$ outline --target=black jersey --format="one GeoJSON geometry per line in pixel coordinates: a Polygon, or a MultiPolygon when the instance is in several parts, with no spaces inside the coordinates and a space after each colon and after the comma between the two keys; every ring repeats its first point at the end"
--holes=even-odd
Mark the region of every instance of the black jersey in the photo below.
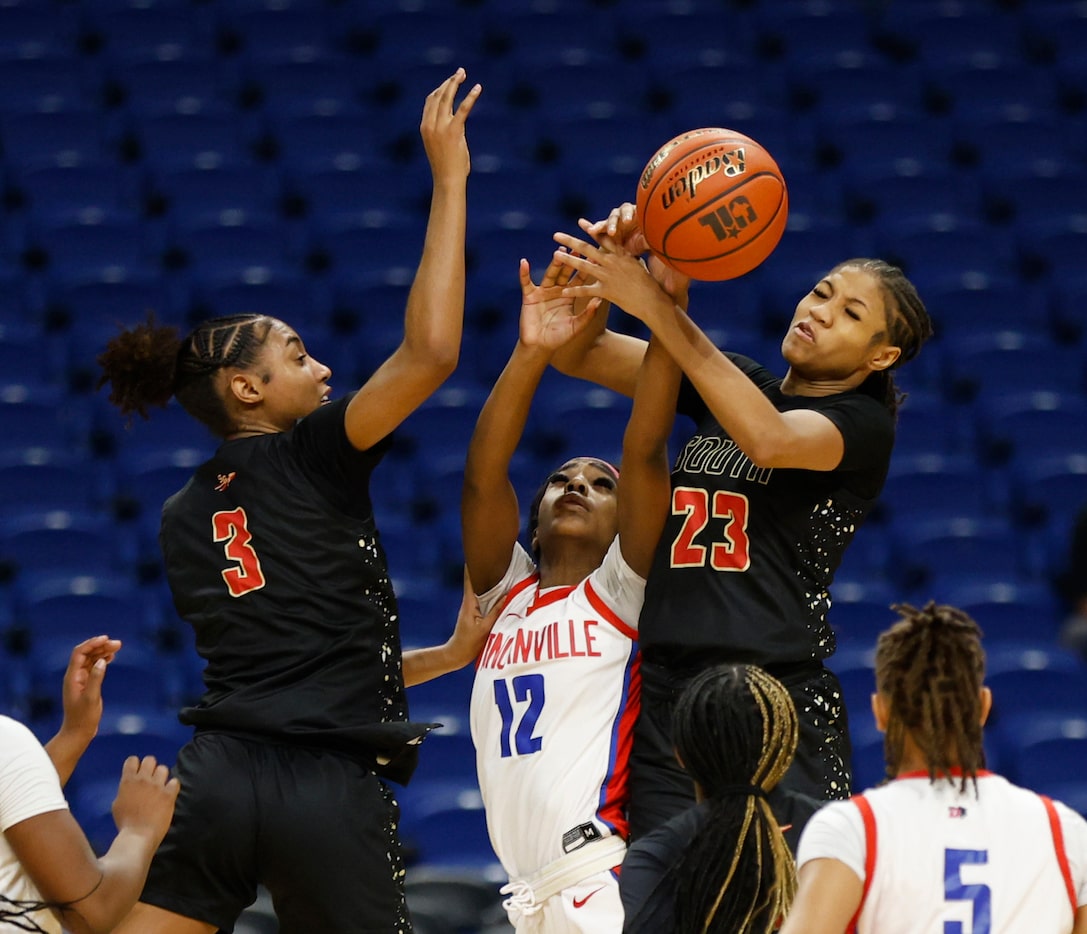
{"type": "Polygon", "coordinates": [[[386,775],[405,778],[415,758],[403,745],[426,730],[407,721],[396,602],[374,520],[369,492],[370,474],[387,448],[387,442],[360,453],[347,440],[343,417],[350,396],[319,408],[289,431],[227,441],[163,507],[160,541],[176,610],[194,628],[197,652],[206,660],[204,694],[198,705],[182,709],[181,720],[200,729],[222,730],[339,751],[380,764],[396,758],[386,775]]]}
{"type": "Polygon", "coordinates": [[[672,509],[654,559],[640,622],[641,647],[648,658],[687,655],[696,663],[700,653],[763,666],[808,663],[829,657],[835,643],[826,618],[830,603],[829,586],[845,550],[883,488],[894,440],[894,415],[877,400],[857,390],[821,397],[787,395],[781,392],[781,379],[747,357],[727,354],[781,412],[805,408],[821,412],[839,428],[845,441],[842,463],[832,471],[756,467],[725,432],[687,382],[681,395],[680,410],[694,418],[698,427],[677,458],[672,471],[672,509]]]}

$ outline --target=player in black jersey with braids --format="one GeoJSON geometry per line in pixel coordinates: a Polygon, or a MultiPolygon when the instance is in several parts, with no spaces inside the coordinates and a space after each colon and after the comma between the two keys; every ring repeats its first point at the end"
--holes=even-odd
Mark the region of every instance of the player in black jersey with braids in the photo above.
{"type": "MultiPolygon", "coordinates": [[[[675,698],[697,671],[718,663],[758,664],[787,686],[799,713],[800,739],[796,760],[772,799],[793,846],[810,805],[793,809],[797,795],[818,799],[844,798],[850,791],[848,727],[839,682],[824,664],[836,647],[827,620],[831,582],[845,549],[881,492],[892,452],[899,395],[891,370],[914,356],[931,333],[930,319],[916,290],[899,269],[877,259],[849,259],[825,274],[799,302],[781,348],[789,369],[783,380],[752,359],[718,349],[686,314],[685,288],[657,283],[636,257],[647,251],[633,204],[623,204],[600,223],[581,222],[584,232],[602,245],[557,233],[563,261],[586,279],[568,292],[582,299],[603,297],[644,322],[682,368],[686,377],[678,406],[698,427],[674,463],[672,509],[649,578],[640,624],[643,685],[641,714],[635,731],[631,777],[631,839],[682,811],[694,797],[690,780],[673,760],[670,721],[675,698]]],[[[630,395],[645,345],[642,340],[607,330],[603,314],[554,357],[557,368],[630,395]]]]}
{"type": "MultiPolygon", "coordinates": [[[[477,84],[453,107],[465,74],[460,68],[426,99],[420,128],[434,184],[422,258],[406,305],[404,341],[358,391],[331,402],[330,369],[308,355],[300,336],[285,322],[258,314],[212,319],[179,341],[176,330],[147,323],[116,336],[99,359],[114,402],[124,413],[139,412],[176,396],[184,408],[224,441],[216,453],[163,508],[160,541],[174,604],[195,632],[196,648],[206,660],[204,696],[180,716],[197,731],[176,762],[183,790],[170,831],[156,856],[140,903],[116,931],[128,934],[199,934],[231,929],[262,883],[270,892],[283,934],[410,931],[396,825],[398,806],[384,779],[406,782],[414,767],[418,743],[430,727],[409,722],[403,682],[420,680],[407,657],[402,671],[397,606],[373,516],[368,483],[394,429],[448,377],[457,364],[463,320],[466,187],[470,164],[464,124],[481,90],[477,84]]],[[[442,660],[426,659],[426,676],[470,661],[479,646],[442,660]]]]}

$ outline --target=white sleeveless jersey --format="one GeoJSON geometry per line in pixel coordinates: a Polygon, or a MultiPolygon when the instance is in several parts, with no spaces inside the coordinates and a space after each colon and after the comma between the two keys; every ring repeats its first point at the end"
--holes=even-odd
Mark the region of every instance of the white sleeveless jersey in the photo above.
{"type": "Polygon", "coordinates": [[[504,579],[480,599],[485,613],[507,591],[507,601],[477,663],[470,710],[471,730],[476,749],[478,777],[492,846],[511,878],[524,878],[589,841],[612,833],[627,838],[629,750],[640,694],[636,625],[644,594],[644,580],[624,562],[616,538],[598,569],[576,586],[539,590],[535,564],[518,544],[504,579]]]}
{"type": "Polygon", "coordinates": [[[864,934],[1066,934],[1072,930],[1076,907],[1087,903],[1087,822],[1069,808],[1014,785],[996,774],[981,772],[975,794],[971,783],[960,793],[959,779],[931,781],[926,773],[913,773],[848,800],[823,807],[807,824],[798,849],[798,865],[819,858],[836,858],[851,867],[864,882],[864,897],[852,931],[864,934]]]}

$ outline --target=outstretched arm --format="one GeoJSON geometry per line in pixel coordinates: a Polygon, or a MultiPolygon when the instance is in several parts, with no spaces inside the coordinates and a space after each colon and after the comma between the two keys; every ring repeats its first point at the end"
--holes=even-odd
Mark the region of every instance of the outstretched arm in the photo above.
{"type": "Polygon", "coordinates": [[[606,238],[599,246],[565,234],[557,234],[555,240],[567,249],[555,252],[556,259],[578,272],[585,271],[592,284],[572,285],[565,290],[572,297],[596,296],[614,303],[644,322],[686,374],[716,419],[745,453],[757,466],[832,470],[839,464],[845,448],[841,433],[828,417],[809,409],[780,413],[758,387],[709,339],[679,305],[634,257],[610,249],[606,238]]]}
{"type": "Polygon", "coordinates": [[[78,761],[97,732],[103,709],[101,689],[107,666],[121,647],[121,642],[102,635],[83,641],[72,650],[62,686],[63,721],[57,734],[45,744],[45,748],[57,771],[62,787],[67,783],[78,761]]]}
{"type": "MultiPolygon", "coordinates": [[[[610,330],[607,326],[608,305],[606,301],[582,333],[556,350],[551,364],[562,373],[595,383],[629,397],[634,395],[640,365],[646,350],[646,342],[640,338],[610,330]]],[[[583,227],[595,240],[606,237],[622,252],[635,256],[643,255],[647,250],[633,203],[624,203],[610,212],[608,218],[583,227]]],[[[577,284],[592,283],[589,272],[583,269],[578,273],[577,284]]],[[[588,299],[580,296],[576,301],[583,304],[588,299]]]]}
{"type": "Polygon", "coordinates": [[[463,320],[465,273],[466,189],[470,163],[464,125],[482,89],[477,83],[454,110],[453,103],[458,89],[465,79],[464,69],[460,69],[426,98],[420,130],[433,175],[433,191],[422,256],[407,302],[404,340],[351,400],[346,413],[346,431],[354,447],[365,450],[388,434],[431,395],[455,369],[459,356],[463,320]]]}
{"type": "Polygon", "coordinates": [[[532,283],[528,261],[520,260],[522,303],[519,339],[508,362],[484,404],[470,441],[465,469],[461,511],[464,552],[469,573],[478,592],[486,592],[498,582],[507,569],[520,522],[517,496],[509,477],[509,465],[525,429],[533,396],[556,348],[570,339],[586,325],[599,304],[593,300],[580,315],[572,314],[572,300],[561,297],[562,288],[570,276],[555,260],[548,267],[539,286],[532,283]]]}
{"type": "Polygon", "coordinates": [[[650,341],[638,374],[631,415],[624,436],[619,489],[618,514],[620,545],[625,561],[643,578],[648,576],[654,553],[670,508],[671,488],[667,443],[673,423],[681,375],[680,370],[655,336],[650,341]]]}
{"type": "Polygon", "coordinates": [[[464,592],[453,632],[448,640],[442,645],[410,650],[403,652],[403,675],[405,687],[410,687],[462,668],[478,658],[500,612],[503,604],[500,599],[485,617],[482,613],[466,568],[464,576],[464,592]]]}
{"type": "Polygon", "coordinates": [[[78,934],[103,934],[112,930],[137,902],[153,855],[169,827],[179,789],[178,779],[169,777],[169,770],[150,756],[140,760],[133,756],[125,760],[113,812],[119,832],[107,852],[98,859],[70,810],[51,811],[27,819],[5,830],[5,838],[45,901],[63,906],[55,910],[67,929],[78,934]]]}

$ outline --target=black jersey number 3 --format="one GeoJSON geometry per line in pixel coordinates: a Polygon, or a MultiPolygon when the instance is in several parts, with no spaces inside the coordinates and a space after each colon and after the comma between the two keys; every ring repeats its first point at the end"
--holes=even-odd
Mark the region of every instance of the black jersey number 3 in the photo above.
{"type": "Polygon", "coordinates": [[[672,514],[686,516],[671,546],[671,567],[676,568],[698,568],[706,566],[708,553],[710,567],[720,571],[746,571],[750,565],[750,551],[747,530],[749,502],[745,495],[727,491],[713,491],[711,508],[711,491],[696,487],[676,487],[672,494],[672,514]],[[707,547],[694,541],[707,529],[711,519],[722,522],[720,537],[707,547]]]}
{"type": "Polygon", "coordinates": [[[221,574],[232,597],[240,597],[249,592],[263,588],[266,582],[257,553],[251,544],[252,536],[248,528],[248,517],[243,508],[217,512],[212,516],[213,541],[225,543],[223,547],[225,557],[235,564],[222,570],[221,574]]]}

